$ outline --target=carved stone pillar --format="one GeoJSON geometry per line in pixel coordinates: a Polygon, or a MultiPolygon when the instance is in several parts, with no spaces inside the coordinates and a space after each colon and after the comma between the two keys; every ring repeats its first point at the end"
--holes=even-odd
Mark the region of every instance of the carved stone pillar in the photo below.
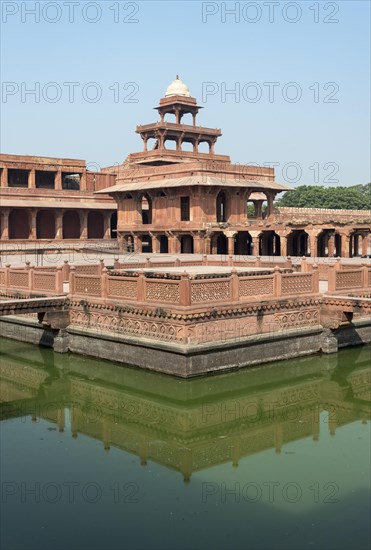
{"type": "Polygon", "coordinates": [[[334,234],[330,234],[328,237],[328,257],[332,257],[334,256],[335,246],[335,238],[334,234]]]}
{"type": "Polygon", "coordinates": [[[262,219],[262,209],[263,201],[256,201],[254,202],[255,208],[255,214],[257,219],[262,219]]]}
{"type": "Polygon", "coordinates": [[[273,203],[274,197],[271,193],[267,194],[267,218],[269,218],[273,213],[273,203]]]}
{"type": "Polygon", "coordinates": [[[194,237],[194,253],[197,254],[203,254],[204,252],[204,241],[202,237],[198,234],[197,233],[194,237]]]}
{"type": "Polygon", "coordinates": [[[137,255],[138,254],[142,253],[142,242],[138,235],[134,235],[134,251],[137,255]]]}
{"type": "Polygon", "coordinates": [[[35,180],[35,169],[31,169],[29,172],[28,179],[28,188],[33,189],[34,189],[36,185],[35,180]]]}
{"type": "Polygon", "coordinates": [[[237,232],[226,231],[224,233],[227,238],[227,251],[228,255],[234,255],[234,241],[236,233],[237,232]]]}
{"type": "Polygon", "coordinates": [[[362,256],[367,256],[368,254],[368,234],[362,236],[362,256]]]}
{"type": "Polygon", "coordinates": [[[259,248],[259,235],[254,235],[256,236],[252,236],[252,255],[258,256],[260,255],[259,248]]]}
{"type": "Polygon", "coordinates": [[[152,252],[155,253],[159,253],[160,249],[160,244],[158,236],[153,234],[150,234],[152,245],[152,252]]]}
{"type": "Polygon", "coordinates": [[[88,237],[88,226],[87,222],[88,218],[88,214],[86,211],[82,211],[81,213],[80,211],[80,238],[83,239],[87,239],[88,237]]]}
{"type": "Polygon", "coordinates": [[[80,189],[81,191],[85,191],[87,188],[87,182],[86,173],[85,171],[81,173],[80,178],[80,189]]]}
{"type": "Polygon", "coordinates": [[[9,210],[7,209],[2,209],[0,214],[1,216],[1,223],[0,232],[1,230],[0,236],[1,240],[8,240],[9,238],[9,210]]]}
{"type": "Polygon", "coordinates": [[[55,234],[55,238],[58,239],[58,240],[63,238],[63,211],[56,211],[55,220],[55,227],[56,231],[55,234]]]}
{"type": "Polygon", "coordinates": [[[29,239],[34,240],[38,239],[37,238],[37,231],[36,224],[37,212],[35,209],[31,209],[29,213],[30,221],[30,230],[29,239]]]}
{"type": "Polygon", "coordinates": [[[318,233],[314,233],[310,232],[309,235],[309,240],[310,256],[313,257],[317,257],[318,255],[318,233]]]}
{"type": "Polygon", "coordinates": [[[350,257],[350,236],[347,234],[341,234],[341,257],[350,257]]]}
{"type": "Polygon", "coordinates": [[[106,239],[110,239],[111,235],[110,234],[110,227],[111,217],[111,213],[107,213],[103,214],[103,231],[104,229],[103,238],[106,239]]]}
{"type": "Polygon", "coordinates": [[[8,169],[7,167],[3,167],[1,171],[1,187],[8,187],[8,169]]]}
{"type": "Polygon", "coordinates": [[[280,236],[280,255],[283,256],[287,256],[287,237],[285,236],[280,236]]]}
{"type": "Polygon", "coordinates": [[[62,174],[61,169],[58,169],[55,175],[55,190],[62,190],[62,174]]]}
{"type": "Polygon", "coordinates": [[[205,236],[204,239],[204,254],[211,254],[211,237],[209,236],[205,236]]]}

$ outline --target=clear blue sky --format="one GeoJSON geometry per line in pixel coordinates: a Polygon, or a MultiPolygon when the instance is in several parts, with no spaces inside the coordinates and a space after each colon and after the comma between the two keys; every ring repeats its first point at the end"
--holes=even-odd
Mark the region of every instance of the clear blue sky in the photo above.
{"type": "Polygon", "coordinates": [[[295,184],[351,185],[370,181],[370,5],[368,1],[306,2],[216,2],[108,2],[2,2],[1,76],[3,80],[1,106],[1,151],[6,153],[86,159],[91,168],[122,162],[128,154],[142,149],[142,141],[134,132],[136,124],[154,122],[158,114],[153,110],[177,72],[204,108],[198,118],[200,125],[222,128],[223,134],[216,146],[216,152],[230,155],[233,162],[266,164],[279,163],[275,173],[277,181],[295,184]],[[40,86],[39,101],[24,91],[40,86]],[[274,82],[274,97],[269,98],[269,82],[274,82]],[[225,88],[238,90],[236,95],[222,93],[225,88]],[[97,102],[89,102],[97,92],[102,94],[97,102]],[[237,8],[237,13],[227,15],[225,9],[237,8]],[[26,11],[34,9],[39,20],[26,11]],[[205,91],[212,88],[215,93],[205,96],[205,91]],[[293,102],[296,94],[301,94],[300,100],[293,102]]]}

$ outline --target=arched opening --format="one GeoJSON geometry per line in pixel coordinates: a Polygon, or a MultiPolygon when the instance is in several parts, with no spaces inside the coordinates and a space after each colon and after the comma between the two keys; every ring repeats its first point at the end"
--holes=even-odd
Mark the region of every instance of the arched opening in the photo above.
{"type": "Polygon", "coordinates": [[[204,154],[209,154],[209,143],[205,141],[201,141],[203,142],[199,142],[198,147],[198,152],[204,154]]]}
{"type": "Polygon", "coordinates": [[[88,239],[102,239],[104,236],[104,221],[102,213],[97,211],[92,211],[88,213],[87,225],[87,229],[88,239]]]}
{"type": "Polygon", "coordinates": [[[342,242],[342,238],[340,234],[339,233],[335,233],[335,255],[336,257],[340,257],[341,256],[342,242]]]}
{"type": "Polygon", "coordinates": [[[79,239],[81,234],[80,223],[80,218],[78,212],[72,210],[66,212],[63,216],[63,229],[62,233],[63,235],[63,239],[79,239]]]}
{"type": "Polygon", "coordinates": [[[266,209],[266,204],[267,200],[264,194],[259,192],[253,192],[249,197],[247,203],[247,219],[262,219],[265,213],[266,209]]]}
{"type": "Polygon", "coordinates": [[[191,113],[183,113],[180,118],[180,123],[183,124],[189,125],[193,125],[193,117],[191,113]]]}
{"type": "Polygon", "coordinates": [[[166,235],[162,235],[159,237],[160,247],[160,253],[168,253],[168,238],[166,235]]]}
{"type": "Polygon", "coordinates": [[[169,138],[165,138],[164,143],[164,149],[169,150],[176,150],[177,148],[177,142],[175,138],[167,137],[169,138]]]}
{"type": "Polygon", "coordinates": [[[10,212],[9,217],[9,239],[28,239],[30,235],[30,226],[28,212],[22,209],[15,209],[10,212]]]}
{"type": "Polygon", "coordinates": [[[183,151],[193,152],[193,143],[192,143],[188,141],[183,141],[181,145],[182,152],[183,151]]]}
{"type": "Polygon", "coordinates": [[[308,234],[303,230],[294,230],[288,235],[287,240],[287,247],[288,255],[295,256],[309,256],[308,247],[308,234]]]}
{"type": "Polygon", "coordinates": [[[237,255],[251,255],[252,253],[252,240],[251,236],[249,232],[238,232],[235,238],[234,247],[234,254],[237,255]]]}
{"type": "Polygon", "coordinates": [[[260,241],[259,245],[260,249],[260,254],[267,256],[281,256],[280,243],[280,238],[278,234],[273,231],[263,231],[260,237],[260,241]]]}
{"type": "Polygon", "coordinates": [[[217,196],[216,203],[216,214],[217,222],[226,222],[227,218],[227,205],[226,196],[224,192],[220,191],[217,196]]]}
{"type": "Polygon", "coordinates": [[[142,248],[142,252],[145,253],[152,253],[152,239],[150,235],[148,234],[144,234],[140,236],[140,237],[142,248]]]}
{"type": "Polygon", "coordinates": [[[362,235],[356,231],[354,231],[350,236],[350,257],[357,257],[362,256],[362,235]]]}
{"type": "Polygon", "coordinates": [[[217,236],[216,244],[216,248],[217,254],[227,255],[228,251],[228,241],[226,236],[222,233],[217,236]]]}
{"type": "Polygon", "coordinates": [[[155,138],[148,138],[147,141],[147,150],[153,150],[158,148],[158,140],[155,138]]]}
{"type": "Polygon", "coordinates": [[[116,211],[112,213],[110,220],[110,235],[112,239],[118,238],[117,237],[117,211],[116,211]]]}
{"type": "Polygon", "coordinates": [[[36,235],[38,239],[54,239],[56,233],[55,216],[53,211],[49,210],[42,210],[37,213],[36,220],[36,235]]]}
{"type": "Polygon", "coordinates": [[[189,254],[193,254],[194,250],[194,246],[193,237],[190,235],[182,235],[180,239],[181,249],[181,253],[189,254]]]}
{"type": "Polygon", "coordinates": [[[164,122],[176,123],[176,116],[174,112],[166,112],[164,115],[164,122]]]}
{"type": "Polygon", "coordinates": [[[341,239],[340,235],[334,233],[334,230],[325,229],[318,235],[317,240],[317,256],[322,257],[331,257],[341,254],[341,239]]]}
{"type": "Polygon", "coordinates": [[[148,194],[146,194],[142,196],[141,201],[142,223],[143,224],[152,224],[152,200],[148,194]]]}
{"type": "Polygon", "coordinates": [[[326,255],[327,241],[327,236],[324,230],[318,235],[317,240],[317,256],[320,257],[325,257],[326,255]]]}

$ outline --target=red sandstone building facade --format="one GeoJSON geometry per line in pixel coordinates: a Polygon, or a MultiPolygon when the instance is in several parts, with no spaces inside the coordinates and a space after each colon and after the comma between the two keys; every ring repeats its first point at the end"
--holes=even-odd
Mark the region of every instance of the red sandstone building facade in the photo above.
{"type": "Polygon", "coordinates": [[[274,208],[276,194],[289,189],[275,180],[273,169],[232,164],[228,155],[215,154],[215,144],[222,130],[197,125],[197,117],[201,108],[190,94],[186,85],[177,77],[168,88],[157,109],[160,121],[140,126],[136,130],[143,141],[143,151],[129,155],[122,165],[107,168],[102,172],[89,172],[84,161],[10,155],[0,155],[1,181],[0,194],[1,216],[1,242],[16,241],[60,241],[116,238],[116,208],[117,210],[117,236],[122,250],[151,253],[183,253],[255,255],[367,256],[370,231],[370,211],[274,208]]]}
{"type": "Polygon", "coordinates": [[[101,194],[108,193],[116,200],[118,207],[118,237],[124,249],[133,249],[137,252],[146,252],[254,255],[273,255],[350,256],[367,254],[370,212],[323,211],[308,209],[274,209],[274,200],[277,194],[290,189],[274,180],[274,169],[232,164],[228,156],[215,154],[215,143],[221,135],[221,130],[197,125],[196,118],[201,107],[197,105],[196,99],[191,97],[187,86],[177,77],[169,87],[157,108],[160,118],[158,122],[137,127],[136,131],[143,140],[144,151],[130,155],[119,169],[113,168],[117,176],[116,186],[97,192],[101,194]],[[183,124],[183,116],[191,117],[192,124],[183,124]],[[206,143],[208,152],[200,152],[201,143],[206,143]],[[168,148],[168,143],[173,143],[173,149],[168,148]]]}
{"type": "Polygon", "coordinates": [[[116,182],[113,174],[97,173],[87,170],[85,161],[73,159],[62,159],[30,156],[8,155],[0,155],[1,191],[0,195],[1,217],[1,241],[50,241],[111,238],[116,229],[116,206],[108,196],[96,197],[93,192],[116,182]]]}

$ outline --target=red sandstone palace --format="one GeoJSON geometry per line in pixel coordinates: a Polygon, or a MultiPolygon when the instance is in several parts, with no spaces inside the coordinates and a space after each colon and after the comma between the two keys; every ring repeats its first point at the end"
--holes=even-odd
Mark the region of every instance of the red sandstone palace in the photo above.
{"type": "Polygon", "coordinates": [[[197,116],[201,108],[190,94],[188,87],[177,77],[168,88],[158,107],[160,121],[136,127],[136,131],[143,140],[144,151],[129,155],[121,166],[109,167],[100,172],[88,171],[84,161],[78,160],[9,155],[0,155],[1,179],[0,197],[1,211],[1,242],[16,241],[62,241],[118,238],[121,249],[150,253],[212,253],[246,255],[367,256],[370,231],[370,211],[275,208],[275,195],[289,188],[275,181],[274,169],[232,164],[228,155],[215,154],[215,143],[221,135],[221,130],[197,125],[197,116]]]}

